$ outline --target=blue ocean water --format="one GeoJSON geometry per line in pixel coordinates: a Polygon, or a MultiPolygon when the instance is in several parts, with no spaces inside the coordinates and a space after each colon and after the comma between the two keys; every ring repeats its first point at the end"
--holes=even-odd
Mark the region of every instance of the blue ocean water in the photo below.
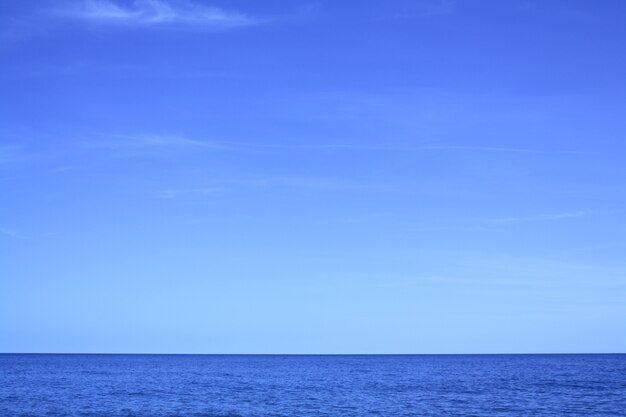
{"type": "Polygon", "coordinates": [[[1,354],[0,359],[0,416],[202,416],[207,417],[230,416],[588,416],[626,416],[626,355],[384,355],[310,356],[304,355],[47,355],[1,354]]]}

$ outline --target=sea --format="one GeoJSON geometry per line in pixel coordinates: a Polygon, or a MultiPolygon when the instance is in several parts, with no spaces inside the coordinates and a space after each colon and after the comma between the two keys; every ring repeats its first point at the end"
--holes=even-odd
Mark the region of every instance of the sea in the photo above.
{"type": "Polygon", "coordinates": [[[626,416],[626,354],[569,355],[106,355],[74,354],[0,354],[0,416],[67,416],[172,417],[177,416],[210,417],[287,416],[291,417],[326,416],[626,416]]]}

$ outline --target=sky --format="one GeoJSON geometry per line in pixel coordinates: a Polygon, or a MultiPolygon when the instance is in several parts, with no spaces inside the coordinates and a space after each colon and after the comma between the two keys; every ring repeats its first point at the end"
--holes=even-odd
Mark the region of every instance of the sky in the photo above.
{"type": "Polygon", "coordinates": [[[626,47],[626,2],[619,0],[396,0],[382,1],[232,0],[4,0],[0,8],[0,352],[205,353],[497,353],[626,352],[626,47]]]}

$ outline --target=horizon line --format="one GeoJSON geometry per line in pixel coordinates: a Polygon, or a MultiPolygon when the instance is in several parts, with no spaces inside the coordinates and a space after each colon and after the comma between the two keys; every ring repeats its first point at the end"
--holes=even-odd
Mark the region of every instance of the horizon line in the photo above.
{"type": "Polygon", "coordinates": [[[0,352],[0,355],[102,355],[113,355],[162,356],[474,356],[521,355],[626,355],[626,352],[537,352],[497,353],[144,353],[132,352],[128,353],[118,352],[0,352]]]}

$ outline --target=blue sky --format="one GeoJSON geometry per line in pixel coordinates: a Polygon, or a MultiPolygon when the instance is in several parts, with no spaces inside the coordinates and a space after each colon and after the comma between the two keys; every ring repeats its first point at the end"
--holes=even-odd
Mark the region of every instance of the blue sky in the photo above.
{"type": "Polygon", "coordinates": [[[626,48],[625,3],[621,1],[524,0],[318,1],[91,0],[7,1],[0,7],[0,352],[343,353],[626,352],[626,221],[626,48]]]}

